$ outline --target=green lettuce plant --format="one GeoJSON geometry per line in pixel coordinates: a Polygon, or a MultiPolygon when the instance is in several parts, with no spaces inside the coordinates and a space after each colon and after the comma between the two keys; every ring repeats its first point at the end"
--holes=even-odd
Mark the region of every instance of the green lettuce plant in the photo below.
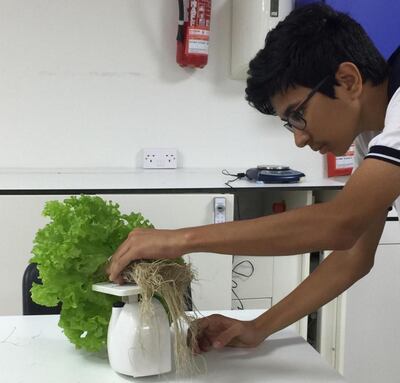
{"type": "Polygon", "coordinates": [[[112,304],[119,299],[109,295],[92,292],[92,284],[108,280],[105,270],[108,259],[134,228],[150,228],[154,226],[139,213],[121,214],[118,204],[104,200],[97,196],[82,195],[69,197],[63,201],[50,201],[46,203],[42,214],[50,219],[49,223],[36,234],[30,262],[38,264],[39,276],[43,284],[34,284],[31,291],[33,301],[39,304],[52,307],[62,303],[59,325],[72,343],[78,348],[82,348],[91,352],[99,351],[106,345],[107,329],[111,314],[112,304]]]}

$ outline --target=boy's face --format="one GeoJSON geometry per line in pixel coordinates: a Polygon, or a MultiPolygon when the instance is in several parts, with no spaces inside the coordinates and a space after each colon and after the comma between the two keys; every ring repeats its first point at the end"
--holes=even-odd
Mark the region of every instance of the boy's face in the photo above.
{"type": "MultiPolygon", "coordinates": [[[[306,126],[304,130],[294,129],[294,139],[297,146],[302,147],[309,146],[313,151],[318,151],[322,154],[329,152],[339,155],[343,155],[348,149],[358,134],[357,129],[359,121],[360,111],[360,103],[348,96],[348,92],[339,86],[335,87],[335,100],[317,91],[300,109],[303,118],[306,122],[306,126]]],[[[274,108],[281,119],[286,120],[290,111],[293,110],[305,100],[310,93],[312,89],[299,86],[294,88],[290,88],[283,94],[278,94],[273,97],[271,101],[274,108]]]]}

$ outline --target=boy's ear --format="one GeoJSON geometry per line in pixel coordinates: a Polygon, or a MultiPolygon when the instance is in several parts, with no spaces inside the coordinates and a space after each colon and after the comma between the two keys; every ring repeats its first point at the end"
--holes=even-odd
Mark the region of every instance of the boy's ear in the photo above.
{"type": "Polygon", "coordinates": [[[336,72],[335,77],[337,82],[342,89],[341,90],[348,94],[351,98],[355,97],[358,98],[361,94],[363,83],[361,74],[357,66],[350,62],[342,62],[339,66],[336,72]]]}

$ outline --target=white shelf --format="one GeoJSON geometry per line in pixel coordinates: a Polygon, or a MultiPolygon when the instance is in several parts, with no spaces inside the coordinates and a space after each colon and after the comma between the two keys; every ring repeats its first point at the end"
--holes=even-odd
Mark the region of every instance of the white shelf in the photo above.
{"type": "MultiPolygon", "coordinates": [[[[208,168],[154,169],[136,169],[113,168],[109,169],[0,169],[0,194],[9,191],[39,190],[132,190],[195,189],[231,189],[224,183],[233,178],[222,174],[222,169],[208,168]]],[[[344,186],[345,179],[341,178],[336,179],[304,177],[299,183],[283,184],[262,184],[249,181],[245,179],[238,180],[230,184],[236,189],[255,188],[275,188],[300,189],[327,188],[340,188],[344,186]]],[[[230,172],[235,173],[243,170],[233,170],[229,169],[230,172]]]]}

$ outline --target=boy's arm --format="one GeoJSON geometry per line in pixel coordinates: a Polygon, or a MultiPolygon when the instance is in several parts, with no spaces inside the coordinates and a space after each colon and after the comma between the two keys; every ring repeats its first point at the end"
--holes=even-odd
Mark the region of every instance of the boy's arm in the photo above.
{"type": "Polygon", "coordinates": [[[187,253],[198,252],[212,252],[239,255],[286,255],[304,253],[323,249],[334,250],[346,250],[352,248],[371,223],[390,206],[400,193],[400,166],[374,159],[366,159],[351,177],[344,188],[332,201],[293,210],[283,213],[251,220],[238,221],[221,224],[171,230],[140,229],[132,231],[113,256],[109,269],[110,279],[122,283],[120,273],[130,262],[139,259],[175,258],[187,253]]]}
{"type": "Polygon", "coordinates": [[[324,249],[337,250],[351,249],[373,220],[391,206],[393,202],[400,194],[400,166],[374,159],[366,159],[351,177],[344,188],[332,201],[293,210],[283,213],[251,220],[230,222],[225,224],[211,225],[194,228],[183,229],[181,235],[185,237],[182,247],[184,253],[200,251],[241,255],[276,255],[297,254],[324,249]]]}
{"type": "Polygon", "coordinates": [[[327,303],[344,291],[360,278],[367,274],[373,265],[376,248],[383,229],[387,211],[381,212],[380,216],[371,223],[365,232],[351,249],[344,251],[335,251],[331,254],[316,268],[314,272],[286,297],[253,321],[240,321],[217,315],[213,315],[199,319],[198,324],[201,330],[197,338],[198,342],[198,352],[210,350],[211,345],[217,349],[225,346],[238,347],[255,347],[272,334],[293,323],[327,303]]]}
{"type": "Polygon", "coordinates": [[[373,265],[375,252],[380,239],[385,222],[387,212],[385,211],[372,223],[351,249],[342,251],[335,251],[328,256],[314,271],[314,272],[286,297],[254,321],[255,327],[266,337],[279,330],[293,323],[308,314],[316,310],[336,297],[369,272],[373,265]]]}

